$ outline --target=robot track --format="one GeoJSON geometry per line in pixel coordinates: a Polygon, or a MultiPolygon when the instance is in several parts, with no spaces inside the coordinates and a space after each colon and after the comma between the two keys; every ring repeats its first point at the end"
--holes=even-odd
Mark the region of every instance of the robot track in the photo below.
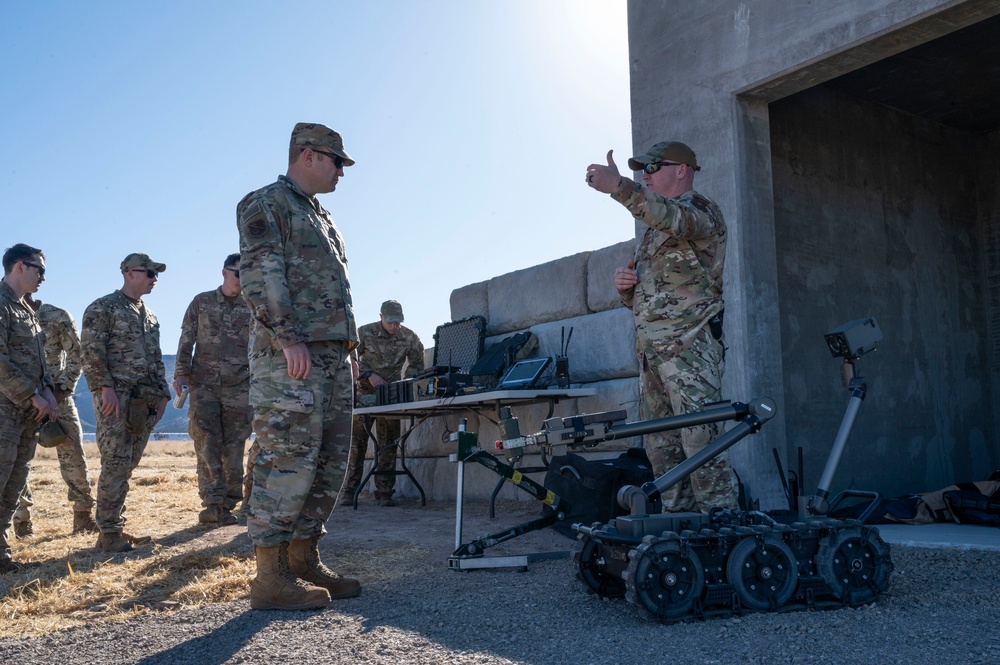
{"type": "MultiPolygon", "coordinates": [[[[673,519],[672,526],[689,527],[642,535],[642,519],[581,528],[581,548],[577,553],[578,577],[592,592],[605,597],[623,597],[637,607],[642,618],[667,623],[689,619],[732,616],[753,612],[770,612],[817,608],[853,607],[868,604],[889,587],[893,566],[888,545],[881,539],[876,529],[856,521],[825,518],[782,524],[760,513],[725,511],[710,516],[690,512],[673,519]]],[[[662,526],[662,519],[651,523],[662,526]]]]}

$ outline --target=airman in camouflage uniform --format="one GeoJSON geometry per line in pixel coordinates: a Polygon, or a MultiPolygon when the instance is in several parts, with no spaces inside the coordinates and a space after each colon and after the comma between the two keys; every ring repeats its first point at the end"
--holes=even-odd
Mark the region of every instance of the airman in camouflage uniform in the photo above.
{"type": "MultiPolygon", "coordinates": [[[[647,153],[628,160],[630,169],[643,172],[644,187],[621,176],[609,150],[606,165],[590,164],[586,178],[591,188],[610,194],[646,227],[630,264],[615,269],[614,282],[624,305],[633,310],[637,338],[637,351],[641,366],[640,413],[643,419],[660,418],[698,410],[708,403],[720,400],[724,360],[721,325],[723,277],[727,231],[722,212],[712,200],[693,190],[694,172],[700,170],[694,152],[682,142],[670,141],[655,144],[647,153]]],[[[663,495],[664,511],[687,511],[737,507],[737,486],[727,452],[715,458],[663,495]]],[[[692,456],[722,433],[717,423],[645,436],[645,447],[657,477],[692,456]]]]}
{"type": "Polygon", "coordinates": [[[134,253],[127,256],[120,266],[124,281],[122,288],[91,303],[83,315],[81,344],[84,373],[93,396],[97,442],[101,457],[101,469],[97,489],[96,521],[101,532],[97,544],[98,548],[111,552],[121,552],[151,541],[148,536],[136,537],[124,532],[125,518],[123,514],[131,476],[140,461],[152,430],[163,414],[170,395],[160,348],[159,325],[153,312],[146,307],[141,297],[152,291],[166,264],[154,262],[147,254],[134,253]]]}
{"type": "Polygon", "coordinates": [[[344,241],[329,213],[315,195],[334,191],[347,166],[354,165],[338,133],[320,124],[298,123],[292,131],[287,175],[245,197],[236,207],[241,253],[241,285],[253,318],[249,343],[250,402],[254,410],[253,426],[258,449],[248,513],[248,533],[255,546],[257,574],[251,589],[251,607],[258,609],[306,609],[324,606],[331,598],[356,597],[362,588],[356,580],[340,577],[321,562],[316,542],[327,532],[324,525],[335,506],[347,464],[351,434],[353,382],[357,371],[350,354],[358,342],[344,241]]]}
{"type": "MultiPolygon", "coordinates": [[[[73,505],[74,516],[72,533],[94,532],[98,530],[92,514],[94,504],[89,477],[89,469],[82,445],[82,430],[78,412],[73,399],[74,391],[82,371],[80,353],[80,341],[75,322],[71,314],[64,309],[35,300],[29,300],[45,335],[45,350],[46,362],[54,380],[54,391],[59,409],[58,422],[66,439],[55,446],[59,463],[61,475],[68,488],[68,499],[73,505]]],[[[30,484],[26,484],[20,505],[14,516],[15,531],[20,524],[31,525],[31,502],[30,484]]]]}
{"type": "Polygon", "coordinates": [[[250,318],[246,302],[241,296],[239,261],[239,253],[227,256],[222,271],[223,283],[219,288],[196,295],[184,315],[172,387],[179,393],[184,385],[190,388],[189,429],[196,450],[199,493],[204,508],[199,515],[199,522],[207,524],[234,524],[238,520],[231,512],[243,497],[243,460],[245,443],[251,432],[251,410],[249,406],[249,370],[247,352],[250,318]]]}
{"type": "Polygon", "coordinates": [[[32,309],[25,300],[26,295],[36,292],[44,278],[45,262],[42,251],[21,243],[6,250],[2,258],[4,276],[0,286],[0,574],[20,571],[23,565],[13,562],[8,537],[13,515],[25,485],[36,444],[35,433],[41,422],[55,420],[58,416],[58,407],[54,392],[52,379],[45,364],[44,335],[32,309]]]}
{"type": "MultiPolygon", "coordinates": [[[[424,369],[423,346],[417,335],[410,329],[402,325],[403,314],[400,302],[389,300],[381,305],[380,320],[360,327],[358,331],[360,341],[357,350],[360,376],[356,388],[360,401],[366,396],[374,396],[377,386],[417,375],[424,369]]],[[[395,506],[392,498],[396,477],[397,442],[401,433],[400,421],[392,418],[379,418],[375,420],[378,462],[375,475],[376,498],[380,506],[395,506]]],[[[343,494],[345,498],[352,498],[363,476],[363,466],[369,438],[363,417],[355,417],[350,458],[343,494]]]]}

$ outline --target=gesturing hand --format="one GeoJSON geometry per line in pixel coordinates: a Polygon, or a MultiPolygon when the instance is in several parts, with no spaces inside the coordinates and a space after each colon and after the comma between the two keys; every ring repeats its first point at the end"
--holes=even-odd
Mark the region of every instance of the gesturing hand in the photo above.
{"type": "Polygon", "coordinates": [[[613,280],[615,287],[618,291],[626,291],[634,287],[637,283],[637,275],[634,269],[634,259],[630,259],[626,267],[617,267],[614,273],[613,280]]]}
{"type": "Polygon", "coordinates": [[[609,150],[607,154],[607,165],[592,164],[587,167],[586,181],[589,186],[594,189],[601,192],[610,194],[616,191],[621,181],[621,176],[617,166],[613,159],[613,150],[609,150]]]}

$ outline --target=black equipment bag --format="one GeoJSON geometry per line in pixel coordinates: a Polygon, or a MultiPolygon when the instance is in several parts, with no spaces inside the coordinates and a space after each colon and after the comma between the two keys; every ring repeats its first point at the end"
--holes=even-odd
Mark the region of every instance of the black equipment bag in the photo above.
{"type": "Polygon", "coordinates": [[[501,376],[518,361],[526,358],[536,350],[538,343],[537,337],[531,331],[526,331],[509,336],[489,346],[469,371],[475,381],[487,389],[495,387],[501,376]]]}
{"type": "MultiPolygon", "coordinates": [[[[544,486],[569,502],[571,510],[564,519],[553,525],[554,529],[571,539],[576,539],[578,533],[572,530],[572,524],[581,523],[589,526],[595,522],[605,523],[616,516],[628,514],[627,510],[617,505],[616,496],[619,489],[627,485],[640,486],[655,479],[644,448],[631,448],[616,458],[597,460],[588,460],[575,454],[552,457],[545,477],[544,486]]],[[[548,506],[543,506],[543,515],[553,510],[548,506]]]]}

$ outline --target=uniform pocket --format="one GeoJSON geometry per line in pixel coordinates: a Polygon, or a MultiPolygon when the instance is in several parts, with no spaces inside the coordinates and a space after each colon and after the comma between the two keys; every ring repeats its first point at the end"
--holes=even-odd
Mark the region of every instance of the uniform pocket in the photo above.
{"type": "Polygon", "coordinates": [[[314,393],[303,381],[291,379],[288,375],[287,366],[282,356],[280,362],[275,362],[277,356],[270,354],[263,354],[250,360],[250,373],[249,402],[251,406],[277,409],[303,413],[312,413],[314,405],[314,393]]]}
{"type": "Polygon", "coordinates": [[[150,414],[150,409],[145,399],[138,396],[133,396],[128,398],[128,403],[126,409],[126,427],[131,434],[141,437],[147,435],[149,430],[150,414]]]}

